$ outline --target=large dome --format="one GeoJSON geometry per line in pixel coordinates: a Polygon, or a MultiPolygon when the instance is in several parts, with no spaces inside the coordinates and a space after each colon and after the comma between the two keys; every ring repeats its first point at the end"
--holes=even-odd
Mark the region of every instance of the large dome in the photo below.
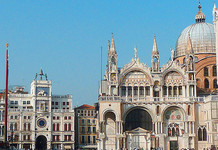
{"type": "Polygon", "coordinates": [[[195,54],[204,53],[215,53],[215,33],[213,24],[205,23],[205,17],[203,13],[201,12],[201,8],[199,4],[199,11],[197,15],[195,17],[196,23],[191,25],[184,29],[177,40],[176,47],[175,56],[177,57],[185,55],[187,50],[189,35],[191,40],[192,46],[192,48],[195,54]]]}

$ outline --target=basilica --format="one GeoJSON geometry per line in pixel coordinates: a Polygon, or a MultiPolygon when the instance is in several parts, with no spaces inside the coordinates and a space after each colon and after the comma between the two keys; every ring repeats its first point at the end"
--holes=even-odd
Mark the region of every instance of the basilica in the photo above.
{"type": "Polygon", "coordinates": [[[195,22],[191,25],[185,28],[178,37],[175,49],[171,48],[170,60],[164,65],[160,67],[160,60],[158,46],[156,37],[154,37],[153,47],[151,57],[151,66],[148,66],[138,58],[136,48],[134,49],[135,53],[133,58],[127,64],[118,69],[118,60],[114,36],[108,46],[108,54],[107,67],[105,73],[104,78],[101,82],[99,98],[99,123],[98,150],[133,149],[162,149],[166,150],[183,149],[195,149],[201,150],[218,148],[218,96],[216,96],[217,90],[216,49],[216,30],[218,30],[217,16],[218,12],[215,4],[213,10],[214,19],[212,24],[206,22],[206,18],[201,9],[201,5],[199,1],[198,11],[195,17],[195,22]]]}

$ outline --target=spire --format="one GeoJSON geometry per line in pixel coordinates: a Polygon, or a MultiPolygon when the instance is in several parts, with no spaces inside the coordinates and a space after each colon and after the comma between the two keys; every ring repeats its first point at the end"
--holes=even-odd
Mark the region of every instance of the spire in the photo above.
{"type": "Polygon", "coordinates": [[[152,55],[156,55],[159,54],[158,48],[157,48],[156,35],[154,35],[154,41],[153,46],[152,55]]]}
{"type": "Polygon", "coordinates": [[[216,11],[217,10],[215,2],[214,5],[213,10],[216,11]]]}
{"type": "Polygon", "coordinates": [[[115,52],[116,54],[115,46],[113,33],[112,32],[112,37],[110,49],[110,52],[115,52]]]}
{"type": "Polygon", "coordinates": [[[135,54],[134,52],[135,61],[137,58],[137,49],[135,45],[134,50],[135,54]]]}
{"type": "Polygon", "coordinates": [[[217,19],[217,8],[215,3],[214,1],[213,14],[213,21],[215,22],[217,19]]]}
{"type": "Polygon", "coordinates": [[[202,7],[201,6],[200,0],[199,1],[199,7],[198,5],[199,10],[196,16],[195,15],[195,19],[196,23],[205,22],[206,17],[205,16],[201,10],[202,7]]]}
{"type": "Polygon", "coordinates": [[[112,36],[111,47],[113,49],[115,49],[114,39],[113,34],[112,32],[112,36]]]}
{"type": "Polygon", "coordinates": [[[193,51],[191,39],[190,34],[189,35],[188,39],[187,50],[188,54],[194,53],[193,52],[193,51]]]}

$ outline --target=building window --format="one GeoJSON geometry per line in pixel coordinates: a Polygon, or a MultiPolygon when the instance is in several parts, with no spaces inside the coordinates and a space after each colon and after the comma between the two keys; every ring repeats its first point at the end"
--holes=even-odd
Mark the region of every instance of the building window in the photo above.
{"type": "Polygon", "coordinates": [[[139,90],[140,94],[141,97],[144,96],[144,87],[140,87],[140,92],[139,90]]]}
{"type": "Polygon", "coordinates": [[[65,122],[64,127],[64,131],[67,131],[67,124],[65,122]]]}
{"type": "Polygon", "coordinates": [[[53,120],[55,120],[55,116],[53,116],[53,120]]]}
{"type": "Polygon", "coordinates": [[[190,115],[191,114],[190,109],[190,105],[188,105],[188,115],[190,115]]]}
{"type": "Polygon", "coordinates": [[[93,136],[93,144],[96,144],[96,138],[97,137],[93,136]]]}
{"type": "Polygon", "coordinates": [[[209,83],[208,79],[205,79],[205,89],[208,89],[209,87],[209,83]]]}
{"type": "Polygon", "coordinates": [[[199,127],[198,130],[198,141],[207,141],[207,134],[206,127],[199,127]]]}
{"type": "Polygon", "coordinates": [[[13,119],[13,116],[11,114],[10,119],[13,119]]]}
{"type": "Polygon", "coordinates": [[[213,84],[213,88],[218,88],[217,81],[217,79],[214,79],[213,84]]]}
{"type": "Polygon", "coordinates": [[[123,87],[122,85],[121,90],[121,96],[126,96],[126,87],[123,87]]]}
{"type": "Polygon", "coordinates": [[[172,96],[172,88],[173,87],[169,86],[169,90],[168,93],[169,91],[169,96],[172,96]]]}
{"type": "Polygon", "coordinates": [[[91,133],[91,127],[88,127],[88,129],[87,133],[91,133]]]}
{"type": "Polygon", "coordinates": [[[54,102],[52,102],[52,105],[54,105],[54,102]]]}
{"type": "Polygon", "coordinates": [[[84,125],[85,124],[85,120],[83,118],[81,121],[82,125],[84,125]]]}
{"type": "Polygon", "coordinates": [[[132,96],[132,87],[128,87],[128,96],[132,96]]]}
{"type": "Polygon", "coordinates": [[[71,135],[68,135],[68,141],[71,141],[71,135]]]}
{"type": "Polygon", "coordinates": [[[96,127],[93,127],[93,133],[96,133],[96,127]]]}
{"type": "Polygon", "coordinates": [[[71,131],[71,124],[69,122],[68,127],[68,131],[71,131]]]}
{"type": "Polygon", "coordinates": [[[15,104],[18,104],[18,101],[15,101],[15,104]]]}
{"type": "Polygon", "coordinates": [[[159,117],[160,111],[160,106],[157,106],[156,111],[156,112],[159,117]]]}
{"type": "Polygon", "coordinates": [[[165,86],[163,86],[163,95],[165,95],[166,97],[167,93],[167,87],[165,86]]]}
{"type": "Polygon", "coordinates": [[[67,105],[69,105],[69,102],[67,102],[67,105]]]}
{"type": "Polygon", "coordinates": [[[93,118],[92,123],[95,124],[95,120],[93,118]]]}
{"type": "Polygon", "coordinates": [[[85,136],[80,137],[82,138],[81,141],[82,144],[85,144],[85,136]]]}
{"type": "Polygon", "coordinates": [[[65,115],[64,120],[67,120],[67,116],[66,117],[65,115]]]}
{"type": "Polygon", "coordinates": [[[55,124],[53,124],[53,131],[55,131],[55,124]]]}
{"type": "Polygon", "coordinates": [[[27,104],[30,104],[30,101],[27,101],[27,104]]]}
{"type": "Polygon", "coordinates": [[[84,135],[85,131],[85,127],[82,127],[81,133],[83,133],[84,135]]]}
{"type": "Polygon", "coordinates": [[[91,142],[90,136],[86,137],[88,138],[88,144],[92,143],[91,142]]]}
{"type": "Polygon", "coordinates": [[[17,131],[17,123],[15,123],[15,129],[13,130],[17,131]]]}
{"type": "Polygon", "coordinates": [[[61,117],[57,116],[57,120],[61,119],[59,118],[61,117]]]}
{"type": "Polygon", "coordinates": [[[150,87],[148,85],[146,88],[146,95],[149,96],[150,94],[150,87]]]}
{"type": "Polygon", "coordinates": [[[206,67],[204,67],[204,76],[208,76],[208,68],[206,67]]]}
{"type": "Polygon", "coordinates": [[[26,101],[23,101],[23,104],[26,104],[26,101]]]}
{"type": "Polygon", "coordinates": [[[18,116],[15,116],[15,119],[18,119],[18,116]]]}
{"type": "Polygon", "coordinates": [[[63,105],[65,105],[65,102],[63,102],[63,105]]]}
{"type": "Polygon", "coordinates": [[[28,119],[31,119],[31,116],[28,116],[28,119]]]}
{"type": "Polygon", "coordinates": [[[88,119],[87,122],[88,125],[90,125],[90,119],[88,119]]]}
{"type": "Polygon", "coordinates": [[[57,131],[59,131],[59,122],[57,125],[57,131]]]}
{"type": "Polygon", "coordinates": [[[55,102],[55,105],[58,105],[58,102],[55,102]]]}
{"type": "Polygon", "coordinates": [[[179,95],[182,95],[182,86],[179,86],[179,95]]]}
{"type": "Polygon", "coordinates": [[[213,66],[213,76],[217,76],[217,71],[216,66],[213,66]]]}
{"type": "Polygon", "coordinates": [[[67,135],[64,135],[64,140],[67,141],[67,135]]]}

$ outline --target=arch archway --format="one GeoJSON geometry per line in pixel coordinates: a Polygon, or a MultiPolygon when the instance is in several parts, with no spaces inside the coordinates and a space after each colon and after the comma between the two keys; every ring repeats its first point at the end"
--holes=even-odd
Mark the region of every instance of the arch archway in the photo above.
{"type": "Polygon", "coordinates": [[[37,137],[36,142],[36,150],[47,150],[47,138],[43,135],[41,135],[37,137]]]}
{"type": "Polygon", "coordinates": [[[125,119],[124,131],[130,131],[138,127],[140,127],[146,130],[150,130],[151,132],[152,128],[152,119],[150,115],[146,110],[139,108],[135,109],[134,109],[130,111],[127,115],[125,119]]]}

